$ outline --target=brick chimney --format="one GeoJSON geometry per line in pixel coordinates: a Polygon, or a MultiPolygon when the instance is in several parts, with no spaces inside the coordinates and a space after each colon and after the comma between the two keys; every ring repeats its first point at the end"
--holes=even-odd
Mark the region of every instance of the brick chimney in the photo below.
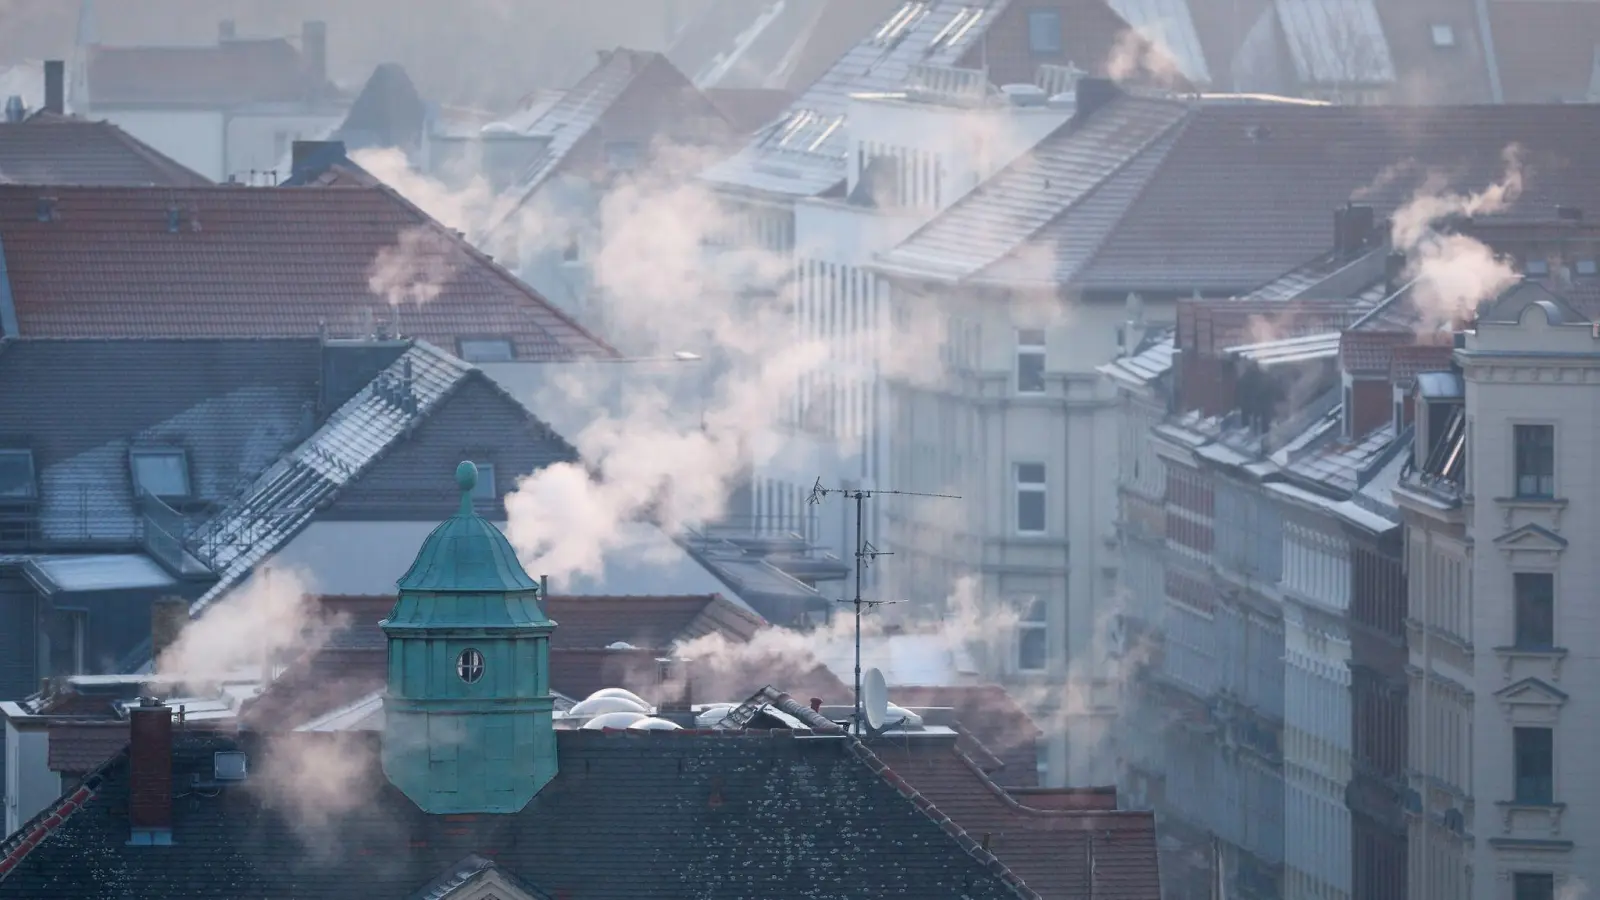
{"type": "Polygon", "coordinates": [[[151,618],[152,660],[158,660],[164,651],[174,644],[189,620],[189,603],[180,597],[171,596],[158,599],[151,606],[151,618]]]}
{"type": "Polygon", "coordinates": [[[65,115],[65,73],[64,60],[47,60],[44,64],[45,89],[44,110],[57,115],[65,115]]]}
{"type": "Polygon", "coordinates": [[[1122,95],[1122,91],[1112,79],[1086,76],[1079,79],[1075,85],[1075,106],[1074,119],[1080,121],[1089,117],[1122,95]]]}
{"type": "Polygon", "coordinates": [[[173,734],[171,708],[155,697],[141,697],[138,706],[130,709],[130,789],[128,806],[131,830],[130,845],[165,845],[171,843],[172,817],[172,756],[173,734]]]}

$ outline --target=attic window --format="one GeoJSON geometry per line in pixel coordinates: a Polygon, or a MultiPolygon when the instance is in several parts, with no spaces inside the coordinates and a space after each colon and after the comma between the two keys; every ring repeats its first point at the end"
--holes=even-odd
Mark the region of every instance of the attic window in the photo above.
{"type": "Polygon", "coordinates": [[[1447,24],[1436,24],[1431,27],[1431,35],[1434,46],[1440,48],[1447,48],[1456,46],[1456,39],[1452,25],[1447,24]]]}
{"type": "Polygon", "coordinates": [[[1530,277],[1544,277],[1549,275],[1549,264],[1547,260],[1541,259],[1528,259],[1524,265],[1524,274],[1530,277]]]}
{"type": "Polygon", "coordinates": [[[465,361],[474,363],[491,362],[506,362],[515,360],[514,346],[510,338],[473,338],[459,340],[460,355],[465,361]]]}
{"type": "Polygon", "coordinates": [[[475,503],[493,503],[498,497],[495,478],[495,468],[492,463],[474,462],[478,474],[472,494],[475,503]]]}
{"type": "Polygon", "coordinates": [[[0,450],[0,499],[12,500],[17,499],[27,500],[37,497],[34,465],[31,451],[27,450],[0,450]]]}
{"type": "Polygon", "coordinates": [[[607,166],[616,171],[630,171],[636,169],[639,165],[641,153],[639,141],[607,141],[604,146],[604,152],[607,166]]]}
{"type": "Polygon", "coordinates": [[[191,495],[186,452],[180,449],[160,449],[156,450],[134,450],[131,455],[131,463],[135,492],[139,496],[147,495],[162,498],[185,498],[191,495]]]}
{"type": "Polygon", "coordinates": [[[1578,276],[1595,276],[1600,270],[1595,259],[1580,259],[1575,262],[1575,271],[1578,276]]]}
{"type": "Polygon", "coordinates": [[[1036,9],[1028,12],[1028,34],[1030,51],[1036,55],[1054,55],[1062,52],[1062,25],[1060,11],[1055,9],[1036,9]]]}

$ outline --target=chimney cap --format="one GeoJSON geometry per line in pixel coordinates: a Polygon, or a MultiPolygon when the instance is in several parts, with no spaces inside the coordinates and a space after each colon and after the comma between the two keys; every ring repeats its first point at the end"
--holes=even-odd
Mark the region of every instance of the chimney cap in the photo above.
{"type": "Polygon", "coordinates": [[[145,709],[166,708],[166,705],[162,699],[153,695],[141,695],[138,699],[138,708],[145,709]]]}

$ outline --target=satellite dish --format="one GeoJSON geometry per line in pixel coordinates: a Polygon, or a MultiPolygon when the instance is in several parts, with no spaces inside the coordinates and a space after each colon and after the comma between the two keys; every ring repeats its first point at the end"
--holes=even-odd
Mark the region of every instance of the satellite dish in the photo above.
{"type": "Polygon", "coordinates": [[[862,687],[862,706],[867,725],[874,730],[882,728],[886,717],[888,702],[886,681],[881,671],[877,668],[871,668],[865,674],[862,687]]]}

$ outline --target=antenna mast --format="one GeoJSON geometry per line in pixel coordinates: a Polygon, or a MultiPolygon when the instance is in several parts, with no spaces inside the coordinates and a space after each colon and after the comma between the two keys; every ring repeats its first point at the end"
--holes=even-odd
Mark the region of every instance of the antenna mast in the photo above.
{"type": "Polygon", "coordinates": [[[808,504],[817,505],[830,494],[839,494],[854,502],[856,515],[855,590],[853,600],[849,601],[854,607],[854,683],[853,724],[858,735],[862,731],[863,713],[862,707],[861,622],[864,607],[874,607],[898,601],[865,600],[862,595],[863,574],[867,566],[878,557],[893,553],[879,550],[866,539],[864,528],[864,512],[866,500],[879,495],[915,496],[948,499],[962,499],[957,495],[883,489],[873,490],[858,488],[825,488],[818,477],[808,497],[808,504]]]}

